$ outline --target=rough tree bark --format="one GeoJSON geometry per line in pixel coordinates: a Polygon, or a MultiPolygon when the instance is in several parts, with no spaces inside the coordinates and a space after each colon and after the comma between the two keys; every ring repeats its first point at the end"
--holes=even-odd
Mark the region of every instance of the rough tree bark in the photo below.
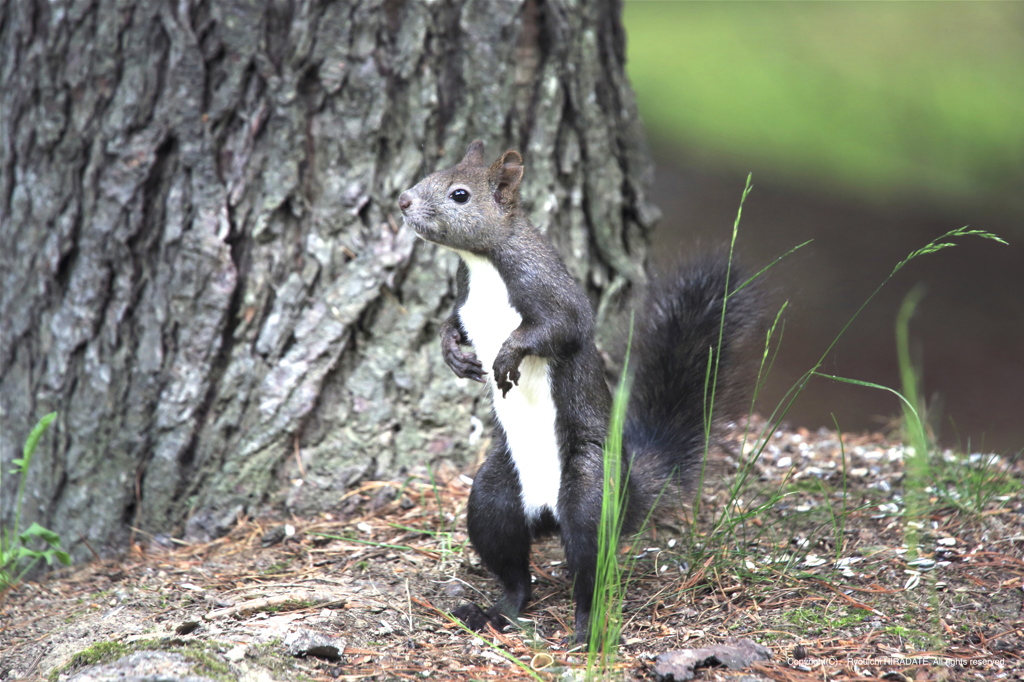
{"type": "MultiPolygon", "coordinates": [[[[476,454],[467,437],[474,413],[486,419],[486,400],[478,388],[446,371],[437,348],[436,325],[450,307],[455,261],[402,228],[395,198],[424,174],[461,157],[468,141],[481,136],[493,154],[514,145],[526,153],[526,204],[601,306],[638,275],[655,212],[646,197],[651,168],[624,68],[624,41],[618,2],[514,0],[417,1],[201,0],[9,0],[0,16],[0,315],[0,464],[7,469],[36,418],[55,409],[60,417],[37,453],[24,514],[60,532],[76,556],[118,548],[134,527],[152,533],[185,531],[198,538],[222,533],[239,513],[282,502],[301,512],[336,505],[345,487],[364,477],[394,477],[410,466],[446,458],[463,465],[476,454]]],[[[1,522],[10,523],[15,479],[5,476],[1,522]]]]}

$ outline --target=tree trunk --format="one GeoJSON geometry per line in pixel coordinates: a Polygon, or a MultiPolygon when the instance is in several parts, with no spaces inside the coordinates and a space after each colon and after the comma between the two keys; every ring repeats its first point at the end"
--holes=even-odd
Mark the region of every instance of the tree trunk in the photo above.
{"type": "MultiPolygon", "coordinates": [[[[486,419],[490,407],[477,385],[454,377],[441,360],[435,331],[452,302],[455,259],[403,229],[396,196],[427,173],[457,160],[474,137],[484,138],[495,158],[507,145],[521,147],[527,163],[523,200],[601,307],[640,274],[655,210],[646,200],[651,168],[624,68],[624,41],[618,3],[577,0],[356,1],[69,0],[53,2],[9,0],[0,19],[0,275],[0,464],[8,471],[35,419],[53,409],[60,414],[32,463],[24,515],[59,532],[77,557],[118,548],[135,528],[154,534],[186,531],[196,538],[224,532],[239,514],[282,502],[299,513],[337,506],[346,486],[366,477],[396,477],[410,467],[446,458],[461,466],[478,454],[468,438],[473,414],[486,419]]],[[[1,522],[11,523],[16,479],[3,477],[1,522]]]]}

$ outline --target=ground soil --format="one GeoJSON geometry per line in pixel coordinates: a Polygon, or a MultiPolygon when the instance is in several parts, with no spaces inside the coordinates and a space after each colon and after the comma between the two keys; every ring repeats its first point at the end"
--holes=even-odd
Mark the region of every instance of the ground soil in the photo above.
{"type": "MultiPolygon", "coordinates": [[[[623,543],[622,560],[629,568],[621,644],[610,679],[655,679],[656,656],[673,650],[708,647],[732,637],[748,638],[769,647],[773,658],[739,671],[701,669],[696,679],[804,681],[1024,679],[1024,502],[1019,465],[989,456],[936,455],[927,474],[907,475],[908,449],[880,435],[842,435],[826,431],[780,430],[763,446],[733,442],[711,462],[693,527],[692,508],[657,520],[644,535],[623,543]],[[736,520],[722,529],[726,511],[736,520]]],[[[111,679],[132,675],[95,667],[136,651],[172,651],[190,672],[135,679],[328,680],[341,679],[581,679],[587,655],[566,648],[572,625],[570,590],[556,540],[542,542],[534,552],[535,598],[519,628],[475,636],[463,631],[446,613],[467,600],[487,604],[498,587],[480,566],[465,536],[466,477],[455,474],[441,484],[425,478],[366,484],[348,494],[336,511],[313,518],[243,518],[230,535],[205,544],[163,543],[142,536],[124,557],[73,567],[7,592],[0,603],[0,679],[111,679]]]]}

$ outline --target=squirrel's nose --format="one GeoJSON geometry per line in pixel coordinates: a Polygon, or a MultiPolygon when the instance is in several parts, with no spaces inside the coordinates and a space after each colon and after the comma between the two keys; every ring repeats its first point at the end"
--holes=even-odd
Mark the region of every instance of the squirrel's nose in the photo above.
{"type": "Polygon", "coordinates": [[[412,198],[409,192],[403,192],[400,196],[398,202],[400,208],[404,213],[412,204],[412,198]]]}

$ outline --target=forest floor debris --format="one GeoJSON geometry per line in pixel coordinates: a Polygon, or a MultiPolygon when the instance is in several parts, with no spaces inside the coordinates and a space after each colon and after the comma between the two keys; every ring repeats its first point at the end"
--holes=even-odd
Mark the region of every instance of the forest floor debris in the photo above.
{"type": "MultiPolygon", "coordinates": [[[[632,561],[622,645],[613,678],[653,680],[656,657],[672,650],[709,648],[732,638],[747,638],[769,648],[774,656],[743,671],[698,669],[696,679],[801,681],[1024,679],[1024,479],[1020,462],[988,455],[939,455],[930,472],[927,512],[913,530],[918,551],[908,551],[904,509],[905,446],[877,434],[859,435],[796,429],[776,432],[757,459],[742,494],[730,503],[741,513],[754,510],[729,532],[730,546],[695,555],[692,543],[721,542],[707,531],[730,498],[738,464],[757,450],[739,445],[713,458],[698,511],[697,533],[692,533],[684,512],[658,520],[644,535],[623,543],[622,556],[632,561]]],[[[582,679],[586,656],[561,644],[571,633],[572,607],[557,540],[543,541],[534,550],[535,597],[520,628],[471,636],[445,615],[466,599],[486,604],[499,590],[474,556],[464,531],[468,481],[457,474],[442,483],[423,476],[403,483],[369,482],[339,500],[339,510],[312,518],[244,518],[228,536],[203,544],[136,542],[124,556],[55,571],[42,581],[23,584],[0,599],[0,679],[102,680],[153,669],[173,680],[582,679]]]]}

